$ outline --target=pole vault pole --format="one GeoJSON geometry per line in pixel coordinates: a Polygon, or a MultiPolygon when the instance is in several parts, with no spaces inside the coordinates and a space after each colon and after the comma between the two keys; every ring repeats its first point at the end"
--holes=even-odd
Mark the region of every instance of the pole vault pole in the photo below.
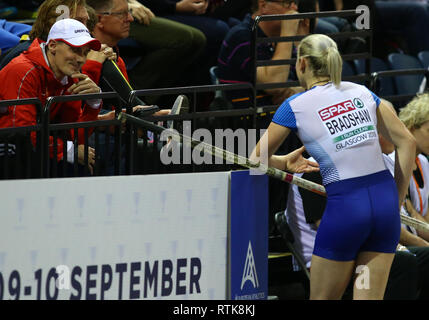
{"type": "MultiPolygon", "coordinates": [[[[244,157],[201,141],[195,140],[190,137],[180,134],[175,130],[168,129],[154,124],[148,121],[138,118],[126,113],[120,113],[117,119],[124,122],[128,121],[134,124],[141,126],[158,133],[166,132],[168,137],[177,142],[183,142],[191,145],[191,147],[200,151],[204,150],[213,155],[235,164],[251,169],[258,169],[269,176],[297,186],[326,197],[326,191],[324,186],[296,176],[292,174],[263,164],[259,162],[252,161],[248,158],[244,157]]],[[[424,231],[429,231],[429,224],[400,213],[401,222],[411,227],[424,231]]]]}

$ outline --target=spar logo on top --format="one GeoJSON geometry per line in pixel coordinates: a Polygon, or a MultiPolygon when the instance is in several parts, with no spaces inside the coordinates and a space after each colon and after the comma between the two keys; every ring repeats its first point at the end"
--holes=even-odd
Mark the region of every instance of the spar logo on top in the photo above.
{"type": "Polygon", "coordinates": [[[370,113],[361,99],[357,98],[352,99],[348,100],[327,107],[323,107],[317,110],[319,116],[325,128],[332,138],[332,142],[335,146],[336,151],[340,151],[360,144],[371,139],[377,139],[376,126],[372,120],[370,113]]]}

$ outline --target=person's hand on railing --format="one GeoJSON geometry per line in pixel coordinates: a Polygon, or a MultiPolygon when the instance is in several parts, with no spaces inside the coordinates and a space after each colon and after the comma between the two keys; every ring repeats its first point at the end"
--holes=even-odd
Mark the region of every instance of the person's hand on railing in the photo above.
{"type": "Polygon", "coordinates": [[[82,145],[78,145],[78,163],[82,165],[87,166],[89,170],[91,175],[93,175],[94,166],[95,162],[95,149],[91,147],[88,146],[88,163],[85,163],[85,157],[84,159],[85,151],[85,145],[81,144],[82,145]]]}
{"type": "Polygon", "coordinates": [[[107,44],[103,44],[102,43],[101,48],[99,51],[91,50],[90,51],[87,56],[87,60],[91,60],[96,61],[102,64],[107,60],[111,60],[116,61],[117,59],[117,55],[112,48],[106,45],[107,44]]]}
{"type": "Polygon", "coordinates": [[[302,154],[305,150],[304,146],[299,148],[283,156],[282,156],[285,162],[285,170],[291,172],[295,173],[316,172],[320,171],[319,165],[317,162],[309,160],[303,157],[302,154]]]}
{"type": "Polygon", "coordinates": [[[111,111],[106,113],[100,114],[99,113],[98,118],[97,120],[105,121],[108,120],[114,120],[115,118],[115,111],[111,111]]]}
{"type": "Polygon", "coordinates": [[[152,115],[156,116],[165,116],[170,115],[171,111],[171,109],[162,109],[158,111],[157,111],[152,115]]]}
{"type": "MultiPolygon", "coordinates": [[[[171,113],[171,109],[162,109],[153,113],[152,116],[166,116],[170,114],[171,113]]],[[[133,107],[133,113],[140,109],[144,109],[151,106],[143,106],[139,105],[133,107]]],[[[144,136],[144,131],[140,128],[138,128],[137,131],[137,136],[140,138],[144,136]]],[[[122,124],[125,125],[125,123],[122,124]]]]}
{"type": "MultiPolygon", "coordinates": [[[[93,94],[100,93],[101,89],[98,86],[88,75],[80,73],[76,73],[70,76],[75,80],[73,85],[71,85],[66,91],[72,94],[93,94]]],[[[94,109],[99,109],[102,102],[102,99],[92,99],[90,100],[86,100],[87,105],[94,109]]]]}
{"type": "Polygon", "coordinates": [[[223,6],[226,2],[226,0],[207,0],[208,4],[208,10],[209,12],[213,12],[219,7],[223,6]]]}

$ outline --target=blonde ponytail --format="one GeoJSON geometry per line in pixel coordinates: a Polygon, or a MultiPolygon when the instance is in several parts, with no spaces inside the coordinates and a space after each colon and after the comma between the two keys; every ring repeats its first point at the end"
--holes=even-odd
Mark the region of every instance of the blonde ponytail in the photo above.
{"type": "Polygon", "coordinates": [[[307,57],[314,76],[321,77],[329,77],[331,82],[337,87],[341,82],[342,64],[342,59],[336,44],[332,39],[325,35],[319,34],[314,34],[306,37],[302,40],[298,48],[298,57],[307,57]]]}

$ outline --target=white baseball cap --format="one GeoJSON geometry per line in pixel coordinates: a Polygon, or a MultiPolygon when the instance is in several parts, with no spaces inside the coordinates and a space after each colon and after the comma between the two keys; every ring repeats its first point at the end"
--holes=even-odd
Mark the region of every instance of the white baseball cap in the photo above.
{"type": "Polygon", "coordinates": [[[50,43],[50,40],[55,40],[62,41],[69,45],[73,47],[80,47],[88,44],[92,50],[99,51],[101,46],[100,41],[94,38],[92,38],[86,26],[82,23],[74,19],[63,19],[58,21],[51,27],[46,43],[50,43]]]}

